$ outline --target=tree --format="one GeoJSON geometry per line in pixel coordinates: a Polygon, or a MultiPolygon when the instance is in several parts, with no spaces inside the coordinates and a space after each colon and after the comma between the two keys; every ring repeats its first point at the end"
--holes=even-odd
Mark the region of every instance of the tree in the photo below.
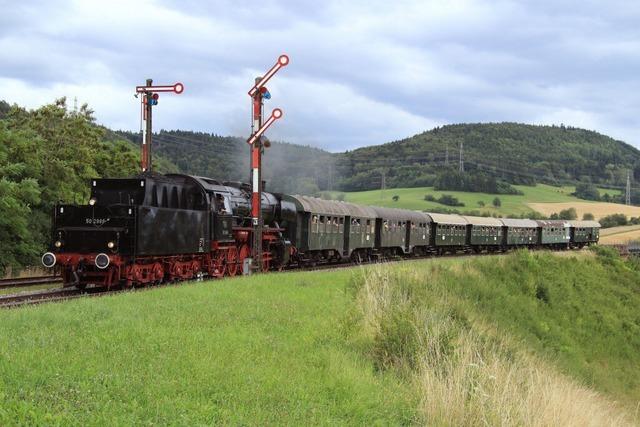
{"type": "Polygon", "coordinates": [[[495,208],[497,208],[501,207],[501,201],[499,197],[495,197],[492,202],[492,203],[495,208]]]}
{"type": "Polygon", "coordinates": [[[4,273],[9,266],[18,267],[36,260],[41,246],[41,238],[34,224],[34,215],[32,210],[40,201],[40,187],[37,180],[32,176],[37,174],[40,163],[38,153],[38,144],[40,140],[30,132],[14,132],[7,130],[6,124],[0,120],[0,243],[0,275],[4,273]]]}
{"type": "Polygon", "coordinates": [[[104,141],[105,130],[95,124],[91,110],[85,104],[78,111],[69,111],[63,98],[32,111],[13,106],[0,122],[0,272],[8,266],[18,266],[35,263],[49,238],[50,218],[52,206],[60,201],[66,202],[85,201],[89,198],[89,179],[102,176],[113,177],[129,176],[137,172],[137,149],[130,142],[119,140],[104,141]]]}
{"type": "Polygon", "coordinates": [[[561,210],[558,215],[559,219],[566,220],[573,220],[577,219],[577,214],[576,209],[572,207],[564,210],[561,210]]]}
{"type": "Polygon", "coordinates": [[[590,220],[594,220],[595,219],[593,214],[591,213],[584,213],[582,219],[586,221],[590,220]]]}
{"type": "Polygon", "coordinates": [[[599,220],[600,224],[601,224],[602,228],[607,228],[619,226],[627,225],[627,217],[623,214],[614,214],[603,217],[599,220]]]}
{"type": "Polygon", "coordinates": [[[596,186],[589,182],[585,182],[577,185],[574,193],[571,193],[580,199],[599,201],[600,199],[600,194],[596,186]]]}

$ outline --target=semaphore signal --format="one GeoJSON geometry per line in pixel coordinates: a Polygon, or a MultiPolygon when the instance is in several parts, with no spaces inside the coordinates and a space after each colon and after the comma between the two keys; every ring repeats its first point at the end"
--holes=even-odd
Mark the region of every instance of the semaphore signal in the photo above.
{"type": "Polygon", "coordinates": [[[177,94],[181,94],[184,90],[184,85],[178,82],[173,85],[161,85],[153,86],[153,79],[147,79],[145,86],[136,86],[136,97],[142,93],[141,102],[141,129],[142,133],[141,154],[141,172],[150,172],[152,168],[151,151],[152,123],[152,107],[158,104],[159,94],[161,92],[165,93],[170,92],[177,94]]]}

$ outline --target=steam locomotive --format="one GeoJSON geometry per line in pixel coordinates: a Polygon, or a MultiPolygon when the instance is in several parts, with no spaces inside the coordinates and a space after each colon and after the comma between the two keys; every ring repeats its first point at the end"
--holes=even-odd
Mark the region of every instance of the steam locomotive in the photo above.
{"type": "MultiPolygon", "coordinates": [[[[146,173],[132,179],[92,179],[90,198],[87,205],[60,204],[53,208],[51,248],[42,257],[43,266],[58,269],[66,285],[84,286],[136,286],[206,276],[211,277],[234,276],[245,269],[252,241],[251,212],[251,188],[246,183],[222,182],[205,177],[177,174],[166,175],[146,173]]],[[[359,262],[387,257],[399,257],[456,252],[502,251],[518,247],[579,248],[598,242],[600,224],[593,221],[537,221],[517,219],[501,219],[425,213],[407,210],[363,206],[340,201],[329,201],[310,197],[263,192],[261,206],[264,222],[262,271],[333,262],[359,262]]]]}

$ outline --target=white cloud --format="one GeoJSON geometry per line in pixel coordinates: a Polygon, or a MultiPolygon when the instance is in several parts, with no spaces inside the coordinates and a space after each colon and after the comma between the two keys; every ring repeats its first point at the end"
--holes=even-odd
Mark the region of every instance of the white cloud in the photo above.
{"type": "Polygon", "coordinates": [[[597,130],[639,146],[640,116],[635,95],[640,88],[640,58],[635,54],[640,46],[640,6],[619,0],[607,3],[583,2],[454,0],[447,2],[422,0],[329,2],[270,0],[260,3],[233,0],[203,1],[61,1],[46,2],[26,1],[4,8],[0,22],[0,98],[34,107],[64,95],[90,103],[100,122],[115,128],[138,129],[138,103],[132,98],[133,88],[150,76],[158,83],[184,82],[187,91],[181,96],[163,95],[155,112],[156,128],[181,128],[236,135],[248,133],[249,102],[246,93],[254,76],[268,69],[282,51],[290,54],[292,62],[270,85],[275,98],[268,105],[283,107],[286,117],[269,131],[271,137],[336,150],[402,138],[440,124],[505,120],[533,123],[562,123],[597,130]]]}

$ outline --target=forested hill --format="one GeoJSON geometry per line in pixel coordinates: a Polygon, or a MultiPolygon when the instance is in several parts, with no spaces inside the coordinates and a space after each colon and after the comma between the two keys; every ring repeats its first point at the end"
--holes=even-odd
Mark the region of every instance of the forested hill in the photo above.
{"type": "MultiPolygon", "coordinates": [[[[249,171],[250,149],[244,139],[199,132],[181,131],[162,131],[153,135],[153,152],[171,161],[184,173],[206,176],[221,180],[249,182],[249,171]]],[[[334,155],[326,151],[311,147],[279,142],[272,142],[269,148],[264,149],[263,176],[268,190],[286,193],[314,194],[331,186],[330,179],[327,173],[328,165],[332,164],[334,155]]],[[[138,144],[140,137],[139,133],[119,132],[119,136],[123,136],[138,144]]]]}
{"type": "Polygon", "coordinates": [[[632,170],[636,182],[640,177],[640,152],[631,146],[596,132],[562,126],[540,126],[510,123],[490,123],[486,124],[461,124],[444,126],[401,140],[381,145],[368,147],[336,155],[337,170],[342,178],[340,184],[343,190],[361,190],[379,187],[381,174],[385,170],[387,187],[433,186],[439,173],[446,169],[447,151],[449,168],[457,171],[461,143],[463,147],[464,170],[468,173],[480,170],[511,183],[572,183],[589,180],[597,184],[614,185],[625,185],[627,170],[632,170]]]}

